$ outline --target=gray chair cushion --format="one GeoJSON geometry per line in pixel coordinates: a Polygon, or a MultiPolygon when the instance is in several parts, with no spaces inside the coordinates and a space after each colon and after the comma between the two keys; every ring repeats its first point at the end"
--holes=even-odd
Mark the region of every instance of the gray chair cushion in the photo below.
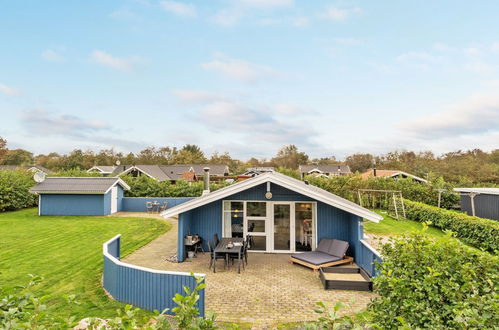
{"type": "Polygon", "coordinates": [[[331,239],[321,239],[321,240],[318,245],[316,249],[316,251],[325,253],[329,253],[329,250],[333,240],[331,239]]]}
{"type": "Polygon", "coordinates": [[[317,266],[323,264],[340,260],[342,259],[335,256],[330,255],[326,253],[320,252],[304,252],[306,253],[301,253],[292,255],[293,258],[304,261],[306,262],[317,266]]]}
{"type": "Polygon", "coordinates": [[[349,246],[349,243],[345,241],[339,240],[334,239],[329,248],[329,249],[327,253],[334,256],[341,258],[343,258],[345,255],[349,246]]]}

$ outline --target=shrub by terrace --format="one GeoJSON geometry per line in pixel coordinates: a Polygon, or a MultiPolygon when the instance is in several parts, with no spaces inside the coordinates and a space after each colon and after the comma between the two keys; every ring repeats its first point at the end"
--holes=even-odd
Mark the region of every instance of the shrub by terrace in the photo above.
{"type": "Polygon", "coordinates": [[[9,211],[35,206],[37,203],[37,199],[36,195],[30,193],[29,190],[35,183],[33,179],[33,173],[31,172],[18,170],[20,171],[0,171],[0,212],[9,211]]]}
{"type": "Polygon", "coordinates": [[[383,263],[376,265],[381,273],[374,281],[374,287],[379,295],[369,307],[373,322],[384,329],[410,328],[455,329],[495,329],[499,323],[499,257],[469,248],[457,240],[446,237],[435,241],[423,233],[416,233],[392,241],[391,244],[384,245],[382,249],[383,263]]]}
{"type": "Polygon", "coordinates": [[[406,212],[407,218],[413,220],[421,222],[431,222],[433,226],[445,230],[449,230],[454,232],[458,238],[465,242],[478,248],[497,253],[499,250],[499,222],[482,218],[469,216],[463,213],[452,211],[442,209],[421,203],[405,200],[406,212]]]}

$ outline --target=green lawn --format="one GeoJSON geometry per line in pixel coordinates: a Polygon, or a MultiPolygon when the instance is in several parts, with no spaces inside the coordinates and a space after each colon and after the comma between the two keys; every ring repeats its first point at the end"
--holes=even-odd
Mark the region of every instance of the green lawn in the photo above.
{"type": "MultiPolygon", "coordinates": [[[[364,224],[364,228],[366,233],[371,233],[377,235],[387,236],[405,234],[415,230],[422,230],[422,224],[416,221],[404,219],[397,220],[397,219],[392,217],[383,211],[375,211],[385,218],[378,223],[375,223],[367,220],[364,224]]],[[[429,227],[427,233],[428,235],[436,237],[441,237],[445,235],[442,231],[438,229],[433,227],[429,227]]]]}
{"type": "Polygon", "coordinates": [[[13,286],[27,283],[28,279],[27,274],[41,275],[45,279],[34,290],[37,295],[48,295],[49,311],[64,317],[68,312],[63,295],[75,294],[81,304],[73,307],[73,313],[80,318],[92,316],[107,317],[115,315],[115,310],[124,305],[108,299],[101,287],[101,280],[103,263],[102,244],[117,234],[122,234],[122,256],[132,252],[170,229],[171,225],[158,219],[142,218],[62,216],[37,216],[37,208],[12,212],[0,213],[0,286],[13,286]]]}

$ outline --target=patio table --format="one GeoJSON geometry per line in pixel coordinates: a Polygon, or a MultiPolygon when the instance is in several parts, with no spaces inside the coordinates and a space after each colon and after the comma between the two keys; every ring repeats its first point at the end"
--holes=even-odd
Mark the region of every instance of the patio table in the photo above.
{"type": "MultiPolygon", "coordinates": [[[[228,255],[238,253],[238,273],[240,273],[241,257],[242,251],[244,244],[244,239],[236,237],[234,238],[230,238],[222,238],[219,243],[215,248],[213,252],[214,252],[214,256],[215,260],[217,254],[225,254],[226,256],[227,267],[229,267],[229,259],[228,255]],[[231,248],[228,248],[227,245],[231,242],[236,243],[238,243],[231,248]]],[[[216,262],[215,261],[213,264],[213,272],[216,272],[215,266],[216,268],[216,262]]]]}

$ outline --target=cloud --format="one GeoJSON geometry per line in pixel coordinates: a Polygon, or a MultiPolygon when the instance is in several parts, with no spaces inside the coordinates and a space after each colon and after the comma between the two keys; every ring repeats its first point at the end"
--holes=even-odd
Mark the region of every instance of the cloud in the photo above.
{"type": "Polygon", "coordinates": [[[293,26],[300,27],[304,27],[308,25],[309,25],[309,18],[304,16],[298,16],[296,17],[292,17],[290,20],[290,21],[293,26]]]}
{"type": "Polygon", "coordinates": [[[241,20],[244,15],[243,10],[239,8],[229,8],[227,9],[223,9],[219,11],[212,17],[212,21],[217,24],[219,25],[226,26],[232,26],[237,24],[241,20]]]}
{"type": "Polygon", "coordinates": [[[190,119],[209,131],[218,133],[223,132],[226,143],[235,145],[252,141],[259,144],[260,149],[265,148],[269,151],[274,151],[284,144],[313,145],[313,139],[318,135],[311,124],[307,124],[310,112],[306,112],[300,107],[288,104],[266,105],[255,105],[225,95],[196,90],[178,90],[173,93],[183,102],[188,101],[194,106],[194,110],[187,115],[190,119]]]}
{"type": "Polygon", "coordinates": [[[431,53],[423,52],[419,52],[412,51],[405,53],[396,57],[397,61],[406,63],[414,61],[425,62],[434,62],[440,59],[439,57],[429,54],[431,53]]]}
{"type": "MultiPolygon", "coordinates": [[[[233,26],[239,23],[242,19],[256,14],[263,11],[266,12],[278,9],[285,9],[294,6],[294,0],[233,0],[228,7],[220,9],[211,19],[216,24],[224,26],[233,26]]],[[[281,22],[282,20],[278,18],[268,17],[267,18],[255,20],[262,25],[272,25],[281,22]]],[[[303,26],[309,23],[303,18],[290,22],[296,26],[303,26]]]]}
{"type": "Polygon", "coordinates": [[[38,135],[44,135],[48,136],[53,135],[59,135],[77,137],[83,137],[102,131],[108,131],[111,127],[106,123],[99,120],[87,120],[73,115],[53,113],[43,109],[36,109],[27,111],[22,114],[21,118],[23,126],[31,133],[38,135]]]}
{"type": "Polygon", "coordinates": [[[282,8],[289,7],[294,5],[294,1],[292,0],[239,0],[240,5],[244,6],[244,7],[260,9],[269,9],[282,8]]]}
{"type": "Polygon", "coordinates": [[[0,93],[1,93],[5,94],[9,96],[17,96],[21,94],[21,91],[19,90],[0,83],[0,93]]]}
{"type": "Polygon", "coordinates": [[[135,56],[127,58],[122,58],[114,56],[104,51],[100,50],[96,50],[91,53],[90,58],[91,61],[100,65],[115,69],[122,71],[132,71],[135,64],[142,61],[141,58],[135,56]]]}
{"type": "Polygon", "coordinates": [[[469,135],[477,135],[492,132],[499,133],[499,96],[493,94],[489,95],[484,94],[476,96],[461,104],[452,107],[447,111],[415,120],[406,124],[400,125],[400,127],[411,135],[420,139],[429,140],[440,138],[445,138],[469,135]]]}
{"type": "Polygon", "coordinates": [[[451,46],[450,48],[447,44],[440,42],[438,42],[433,45],[433,48],[438,51],[443,52],[451,50],[451,46]]]}
{"type": "Polygon", "coordinates": [[[172,94],[178,98],[183,104],[190,105],[203,104],[220,101],[228,101],[230,98],[224,95],[219,94],[205,91],[201,90],[183,89],[172,90],[172,94]]]}
{"type": "Polygon", "coordinates": [[[51,49],[46,49],[48,50],[43,51],[41,55],[42,58],[48,61],[59,62],[61,62],[65,60],[65,58],[57,52],[56,51],[51,49]]]}
{"type": "Polygon", "coordinates": [[[495,72],[498,70],[498,66],[490,64],[486,62],[479,60],[478,60],[471,63],[469,63],[464,66],[465,70],[475,73],[482,74],[490,74],[495,72]]]}
{"type": "Polygon", "coordinates": [[[210,62],[202,63],[201,65],[205,70],[215,72],[229,78],[248,83],[254,82],[264,78],[277,75],[277,71],[267,66],[261,65],[238,59],[234,59],[223,56],[219,56],[210,62]]]}
{"type": "Polygon", "coordinates": [[[193,18],[197,16],[197,11],[195,6],[191,4],[184,3],[179,1],[161,1],[160,4],[162,8],[166,11],[182,17],[193,18]]]}
{"type": "Polygon", "coordinates": [[[338,22],[344,21],[362,12],[362,10],[358,7],[350,7],[348,8],[344,7],[340,7],[333,5],[332,5],[327,8],[326,8],[324,13],[320,15],[322,18],[333,21],[338,22]]]}
{"type": "Polygon", "coordinates": [[[134,22],[142,21],[142,17],[130,9],[128,8],[121,8],[114,11],[110,14],[109,15],[110,18],[117,20],[127,21],[134,22]]]}
{"type": "Polygon", "coordinates": [[[468,56],[478,56],[482,54],[482,52],[479,48],[475,47],[468,47],[463,50],[464,54],[468,56]]]}
{"type": "Polygon", "coordinates": [[[343,45],[352,46],[356,46],[363,45],[365,42],[362,40],[354,38],[335,38],[334,40],[335,42],[343,45]]]}

